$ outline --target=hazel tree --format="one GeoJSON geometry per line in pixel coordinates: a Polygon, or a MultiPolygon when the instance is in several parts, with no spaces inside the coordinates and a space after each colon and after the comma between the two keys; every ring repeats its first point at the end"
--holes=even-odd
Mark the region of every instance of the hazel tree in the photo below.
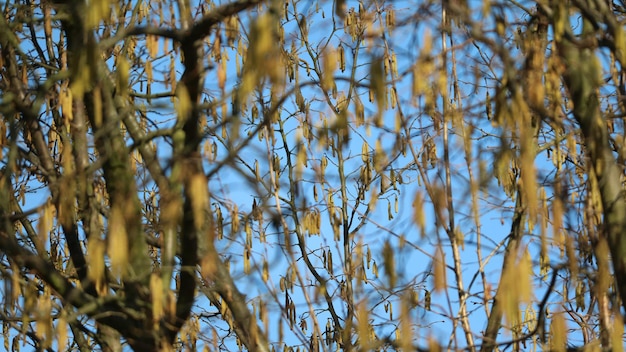
{"type": "Polygon", "coordinates": [[[291,351],[298,350],[481,350],[620,350],[624,344],[623,313],[626,309],[626,201],[624,194],[624,72],[626,3],[587,0],[557,1],[298,0],[156,1],[56,0],[37,2],[26,0],[3,2],[0,31],[0,273],[3,281],[1,317],[5,349],[134,351],[207,350],[291,351]]]}

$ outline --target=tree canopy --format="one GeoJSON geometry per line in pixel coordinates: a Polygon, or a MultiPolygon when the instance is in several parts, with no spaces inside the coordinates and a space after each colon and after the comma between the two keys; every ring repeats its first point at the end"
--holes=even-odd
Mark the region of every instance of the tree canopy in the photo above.
{"type": "Polygon", "coordinates": [[[620,0],[464,1],[397,0],[169,0],[7,0],[0,15],[0,274],[2,281],[0,318],[6,350],[105,351],[242,350],[257,351],[403,350],[407,351],[478,350],[623,350],[626,303],[626,104],[626,3],[620,0]]]}

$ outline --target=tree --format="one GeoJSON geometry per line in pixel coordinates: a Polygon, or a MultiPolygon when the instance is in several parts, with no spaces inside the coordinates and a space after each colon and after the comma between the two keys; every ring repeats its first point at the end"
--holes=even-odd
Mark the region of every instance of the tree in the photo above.
{"type": "Polygon", "coordinates": [[[623,316],[626,304],[626,205],[624,190],[624,117],[625,3],[588,0],[523,2],[390,0],[332,1],[276,0],[184,1],[27,0],[5,2],[0,20],[0,222],[0,272],[4,285],[1,316],[5,349],[117,351],[129,347],[137,351],[186,350],[421,350],[464,349],[475,351],[545,349],[562,350],[573,345],[619,350],[624,343],[623,316]]]}

